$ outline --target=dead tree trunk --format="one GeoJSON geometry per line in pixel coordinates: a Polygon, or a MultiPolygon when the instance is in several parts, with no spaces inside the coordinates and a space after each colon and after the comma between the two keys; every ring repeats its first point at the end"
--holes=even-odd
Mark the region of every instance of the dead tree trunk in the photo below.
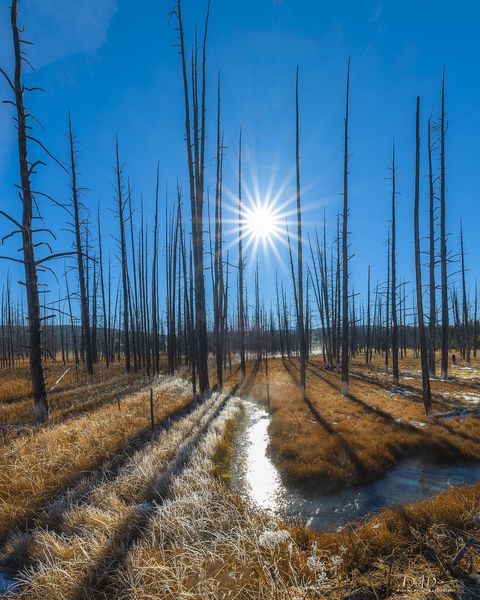
{"type": "MultiPolygon", "coordinates": [[[[323,260],[320,264],[320,269],[323,293],[323,302],[325,314],[327,342],[327,361],[330,368],[333,366],[334,359],[333,358],[333,349],[331,315],[328,287],[327,249],[326,248],[326,224],[325,211],[323,221],[324,225],[323,230],[323,260]]],[[[318,238],[317,236],[317,254],[320,255],[318,238]]]]}
{"type": "Polygon", "coordinates": [[[22,79],[23,53],[21,46],[22,42],[17,22],[17,12],[18,0],[12,0],[11,9],[11,27],[12,31],[15,66],[13,82],[7,77],[15,97],[16,120],[17,124],[17,142],[21,185],[22,223],[15,223],[22,235],[23,262],[24,266],[29,328],[29,356],[35,418],[37,422],[43,422],[47,420],[49,415],[49,407],[42,360],[42,339],[40,305],[38,286],[37,264],[35,258],[35,247],[32,228],[33,222],[33,196],[30,177],[33,170],[28,158],[28,134],[27,113],[24,106],[24,87],[22,79]]]}
{"type": "Polygon", "coordinates": [[[445,150],[445,135],[446,131],[445,118],[445,71],[442,80],[441,105],[440,132],[440,232],[441,284],[442,306],[442,329],[441,352],[441,376],[443,380],[448,380],[449,326],[448,287],[447,260],[446,225],[446,209],[445,150]]]}
{"type": "Polygon", "coordinates": [[[152,324],[153,346],[153,371],[155,375],[158,375],[160,371],[160,354],[159,345],[158,324],[157,289],[158,267],[158,219],[159,197],[159,165],[157,165],[155,203],[154,231],[153,240],[153,255],[152,278],[152,324]]]}
{"type": "Polygon", "coordinates": [[[367,296],[367,325],[366,329],[365,352],[365,363],[367,367],[370,362],[370,350],[371,328],[371,265],[369,265],[368,268],[367,296]]]}
{"type": "Polygon", "coordinates": [[[79,194],[77,182],[76,159],[74,145],[74,139],[70,113],[68,117],[69,135],[70,169],[71,181],[72,205],[74,221],[75,245],[80,296],[81,314],[81,319],[86,362],[87,376],[88,383],[92,384],[94,379],[93,356],[89,312],[89,304],[87,295],[84,264],[84,254],[82,244],[79,194]]]}
{"type": "Polygon", "coordinates": [[[304,311],[303,288],[303,250],[302,227],[301,196],[300,173],[300,150],[299,127],[299,69],[297,66],[296,83],[296,196],[297,218],[297,225],[298,277],[298,303],[297,324],[300,352],[300,385],[303,397],[305,396],[306,376],[306,351],[305,334],[304,311]]]}
{"type": "Polygon", "coordinates": [[[385,369],[388,374],[389,363],[390,347],[390,295],[391,267],[391,233],[389,227],[388,231],[387,244],[387,274],[386,297],[385,307],[386,311],[385,318],[385,340],[384,344],[385,356],[385,369]]]}
{"type": "Polygon", "coordinates": [[[277,320],[278,324],[279,335],[280,353],[281,351],[282,360],[284,358],[285,350],[282,322],[281,318],[280,303],[279,293],[278,286],[278,273],[276,270],[275,279],[276,301],[277,320]]]}
{"type": "Polygon", "coordinates": [[[103,262],[103,253],[100,220],[100,213],[98,209],[97,218],[98,237],[99,257],[99,271],[102,301],[103,325],[103,355],[108,369],[110,361],[108,347],[108,318],[106,302],[103,262]]]}
{"type": "Polygon", "coordinates": [[[348,282],[349,278],[348,267],[348,216],[349,212],[348,201],[348,164],[349,160],[348,147],[348,131],[349,109],[350,67],[350,59],[348,63],[346,91],[346,101],[344,131],[344,188],[343,193],[344,197],[343,208],[342,250],[342,274],[343,278],[342,293],[342,388],[341,393],[346,396],[349,392],[349,329],[348,282]]]}
{"type": "Polygon", "coordinates": [[[129,311],[129,293],[128,274],[127,253],[125,231],[125,220],[124,211],[125,205],[123,184],[122,177],[122,169],[119,158],[118,139],[116,141],[116,164],[115,168],[116,184],[116,195],[120,232],[120,237],[119,241],[120,247],[120,257],[122,276],[123,304],[123,319],[124,341],[125,368],[128,373],[131,368],[130,351],[129,311]]]}
{"type": "Polygon", "coordinates": [[[477,348],[478,326],[478,300],[477,281],[475,281],[475,289],[474,310],[474,314],[473,337],[473,353],[475,359],[477,356],[477,348]]]}
{"type": "Polygon", "coordinates": [[[469,368],[471,365],[471,346],[469,324],[469,316],[467,296],[465,270],[465,256],[464,247],[463,228],[461,224],[460,233],[461,255],[461,265],[462,287],[462,301],[463,323],[463,333],[466,363],[469,368]]]}
{"type": "Polygon", "coordinates": [[[240,131],[239,145],[238,182],[239,186],[238,195],[238,279],[238,293],[239,315],[238,315],[240,334],[240,359],[241,377],[243,383],[245,380],[245,319],[244,296],[244,285],[243,280],[244,274],[243,251],[243,210],[242,187],[242,131],[240,131]]]}
{"type": "Polygon", "coordinates": [[[208,363],[208,347],[205,293],[203,227],[205,151],[206,125],[206,51],[210,4],[209,2],[205,23],[202,52],[200,103],[198,94],[197,48],[193,51],[192,72],[192,102],[191,104],[188,80],[181,0],[177,0],[176,13],[178,21],[179,40],[185,105],[185,125],[191,208],[192,233],[194,272],[196,330],[197,346],[197,363],[200,392],[204,396],[209,390],[208,363]]]}
{"type": "Polygon", "coordinates": [[[424,324],[421,263],[420,235],[419,224],[420,179],[420,97],[417,97],[416,106],[416,150],[415,173],[414,214],[414,235],[415,257],[416,284],[418,324],[420,346],[422,375],[423,399],[426,416],[430,416],[432,408],[430,382],[428,364],[426,334],[424,324]]]}
{"type": "Polygon", "coordinates": [[[396,177],[395,154],[395,145],[393,145],[392,158],[392,228],[391,251],[391,295],[392,327],[392,359],[393,381],[394,385],[399,384],[398,346],[398,332],[397,309],[397,298],[396,294],[397,290],[396,265],[396,207],[395,202],[396,198],[396,177]]]}
{"type": "Polygon", "coordinates": [[[217,121],[217,157],[215,201],[215,229],[213,282],[214,310],[214,334],[217,380],[217,389],[220,393],[223,388],[223,304],[224,297],[223,264],[222,194],[223,172],[223,145],[221,127],[221,94],[220,77],[219,75],[218,86],[217,121]]]}
{"type": "Polygon", "coordinates": [[[429,283],[430,287],[429,302],[429,368],[431,377],[436,375],[436,292],[435,269],[436,264],[435,247],[435,201],[432,153],[431,128],[431,118],[428,119],[428,154],[429,176],[429,283]]]}

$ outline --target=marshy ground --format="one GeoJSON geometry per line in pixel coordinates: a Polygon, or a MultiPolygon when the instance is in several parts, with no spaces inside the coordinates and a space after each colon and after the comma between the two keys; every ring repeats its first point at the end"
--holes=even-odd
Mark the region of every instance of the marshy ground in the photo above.
{"type": "MultiPolygon", "coordinates": [[[[24,366],[1,373],[0,411],[3,436],[0,449],[0,503],[1,573],[18,583],[5,588],[5,595],[20,598],[118,598],[122,599],[181,598],[309,599],[314,598],[476,598],[480,592],[480,484],[454,487],[421,502],[390,507],[337,531],[316,531],[297,519],[287,521],[250,503],[247,497],[238,494],[230,478],[235,459],[234,442],[244,409],[242,397],[252,397],[270,412],[268,456],[288,484],[311,493],[354,489],[381,478],[395,464],[420,455],[433,463],[472,465],[480,463],[480,370],[457,365],[450,382],[433,381],[435,417],[428,419],[423,414],[417,362],[413,356],[401,362],[401,383],[395,388],[379,360],[367,369],[360,356],[352,365],[351,395],[342,398],[338,373],[325,369],[319,356],[309,360],[306,402],[298,391],[298,364],[296,360],[268,359],[268,382],[264,361],[249,360],[246,381],[242,386],[237,365],[227,375],[225,390],[202,403],[193,403],[188,379],[161,377],[153,381],[123,374],[121,367],[101,368],[94,386],[78,384],[73,370],[60,383],[52,396],[52,420],[47,426],[33,426],[24,366]],[[149,398],[151,384],[155,400],[155,430],[151,432],[149,398]]],[[[52,385],[60,374],[50,373],[52,385]]]]}

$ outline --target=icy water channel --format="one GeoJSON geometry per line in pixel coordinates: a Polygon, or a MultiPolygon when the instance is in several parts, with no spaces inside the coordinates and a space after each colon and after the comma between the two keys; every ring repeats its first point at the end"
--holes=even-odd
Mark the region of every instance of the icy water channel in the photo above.
{"type": "Polygon", "coordinates": [[[232,478],[236,490],[258,507],[281,517],[300,517],[309,525],[317,529],[334,530],[381,508],[425,499],[452,486],[474,483],[480,480],[480,465],[470,464],[437,465],[421,459],[408,459],[391,468],[383,478],[368,485],[331,494],[310,494],[287,485],[267,454],[269,439],[267,430],[270,423],[270,415],[264,406],[252,399],[244,399],[245,414],[236,434],[232,478]]]}
{"type": "Polygon", "coordinates": [[[14,592],[18,587],[18,585],[14,580],[9,578],[8,576],[1,572],[0,573],[0,596],[3,594],[10,592],[14,592]]]}

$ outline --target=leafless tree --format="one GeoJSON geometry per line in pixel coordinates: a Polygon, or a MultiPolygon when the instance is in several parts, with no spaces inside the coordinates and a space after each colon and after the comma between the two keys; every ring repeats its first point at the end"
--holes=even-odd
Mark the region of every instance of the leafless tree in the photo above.
{"type": "Polygon", "coordinates": [[[85,254],[83,248],[81,230],[82,225],[80,213],[80,202],[79,195],[80,191],[78,187],[77,179],[76,155],[75,151],[71,117],[69,113],[68,120],[70,164],[72,205],[73,219],[73,224],[75,239],[75,245],[79,286],[82,330],[85,351],[87,375],[88,383],[92,384],[94,379],[93,360],[93,353],[91,335],[89,309],[89,302],[87,294],[86,278],[84,264],[84,258],[85,254]]]}
{"type": "Polygon", "coordinates": [[[431,415],[432,406],[428,360],[426,335],[424,323],[423,304],[423,295],[421,265],[420,231],[419,224],[420,183],[420,97],[417,97],[416,106],[416,147],[415,170],[414,214],[414,235],[415,257],[416,285],[418,325],[421,358],[423,397],[424,408],[427,416],[431,415]]]}
{"type": "Polygon", "coordinates": [[[463,338],[466,362],[467,366],[471,367],[471,344],[469,324],[469,315],[466,284],[465,265],[465,253],[464,244],[463,227],[461,224],[460,229],[461,262],[462,295],[463,330],[463,338]]]}
{"type": "Polygon", "coordinates": [[[123,299],[123,321],[124,343],[125,367],[126,371],[130,372],[131,367],[130,344],[129,311],[129,292],[128,265],[126,241],[125,226],[127,218],[125,214],[126,198],[125,199],[123,176],[123,168],[120,163],[118,139],[117,137],[115,148],[115,174],[117,214],[119,222],[119,230],[120,234],[119,241],[120,260],[121,264],[123,299]]]}
{"type": "Polygon", "coordinates": [[[344,124],[344,174],[343,207],[342,242],[342,395],[347,395],[349,391],[349,307],[348,284],[349,279],[348,264],[348,218],[349,214],[348,195],[348,171],[349,159],[348,136],[349,108],[350,80],[350,60],[349,58],[347,72],[346,95],[345,117],[344,124]]]}
{"type": "Polygon", "coordinates": [[[445,141],[446,128],[445,115],[445,70],[442,79],[441,104],[440,129],[440,246],[441,280],[442,312],[441,360],[441,376],[443,380],[448,380],[449,329],[448,287],[447,258],[446,225],[446,196],[445,141]]]}
{"type": "Polygon", "coordinates": [[[391,225],[392,229],[391,250],[391,289],[392,333],[392,360],[393,382],[396,386],[399,382],[398,346],[398,330],[397,307],[397,287],[396,264],[396,176],[395,153],[395,144],[393,144],[392,155],[392,203],[391,207],[392,213],[392,221],[391,225]]]}
{"type": "Polygon", "coordinates": [[[244,270],[243,247],[243,208],[242,185],[242,131],[241,129],[239,140],[238,171],[238,259],[238,320],[240,332],[240,353],[241,375],[242,381],[245,381],[245,318],[244,295],[244,270]]]}
{"type": "Polygon", "coordinates": [[[302,226],[301,192],[300,173],[300,147],[299,124],[299,69],[297,66],[296,81],[296,197],[297,219],[297,228],[298,280],[298,299],[297,326],[299,342],[300,358],[300,385],[303,396],[305,396],[306,376],[306,347],[305,334],[304,311],[303,286],[303,249],[302,226]]]}
{"type": "Polygon", "coordinates": [[[196,44],[193,52],[191,70],[191,99],[187,65],[181,0],[177,0],[175,13],[178,21],[179,42],[181,58],[185,105],[185,124],[191,210],[194,274],[195,281],[194,285],[197,349],[197,362],[200,392],[203,396],[209,392],[208,361],[208,348],[204,268],[203,216],[204,204],[205,142],[206,136],[206,54],[210,4],[209,0],[203,36],[200,83],[198,72],[198,52],[196,44]]]}

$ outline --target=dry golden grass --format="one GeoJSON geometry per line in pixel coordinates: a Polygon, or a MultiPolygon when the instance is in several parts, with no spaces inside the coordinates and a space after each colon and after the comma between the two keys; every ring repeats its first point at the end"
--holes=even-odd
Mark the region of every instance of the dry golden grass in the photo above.
{"type": "Polygon", "coordinates": [[[222,403],[222,398],[214,396],[175,424],[168,431],[158,432],[154,440],[132,455],[116,475],[104,470],[99,480],[87,480],[67,494],[46,507],[38,524],[28,534],[12,538],[7,545],[4,560],[11,566],[22,566],[25,588],[20,595],[29,599],[54,596],[63,598],[96,597],[108,582],[108,575],[143,528],[143,524],[154,507],[152,500],[159,500],[168,488],[170,477],[176,474],[179,464],[178,455],[188,457],[197,437],[209,423],[222,403]]]}
{"type": "MultiPolygon", "coordinates": [[[[0,403],[8,403],[29,398],[31,393],[29,362],[26,360],[12,367],[0,367],[1,376],[0,389],[0,403]]],[[[86,380],[86,372],[84,364],[78,365],[78,374],[73,361],[65,365],[60,362],[49,361],[44,364],[44,369],[47,387],[51,388],[61,376],[66,373],[56,388],[56,392],[70,389],[81,388],[86,380]]],[[[120,363],[113,363],[107,368],[104,363],[95,364],[95,382],[109,381],[124,371],[124,365],[120,363]]]]}
{"type": "MultiPolygon", "coordinates": [[[[277,519],[247,505],[229,486],[235,421],[242,407],[234,400],[211,422],[221,401],[214,397],[156,437],[154,443],[144,443],[134,451],[128,444],[149,427],[148,392],[141,392],[125,398],[120,413],[114,404],[101,405],[94,412],[36,429],[0,450],[0,503],[0,535],[14,523],[30,522],[31,529],[10,537],[3,556],[9,566],[22,568],[20,597],[30,600],[107,597],[121,600],[184,599],[307,600],[321,597],[336,600],[366,600],[383,598],[472,598],[476,597],[474,574],[480,572],[480,485],[452,489],[424,502],[385,510],[351,528],[332,533],[321,533],[277,519]],[[199,445],[188,442],[201,434],[199,445]],[[186,469],[177,468],[188,457],[186,469]]],[[[298,366],[270,359],[268,395],[272,411],[272,451],[282,470],[296,479],[315,483],[332,481],[332,488],[380,476],[388,465],[411,453],[426,452],[439,459],[480,458],[479,416],[425,423],[417,381],[406,380],[403,389],[412,393],[404,397],[387,388],[381,372],[372,368],[367,374],[360,364],[353,366],[359,377],[352,379],[352,396],[341,398],[339,376],[321,368],[321,361],[313,358],[308,371],[308,405],[302,401],[297,388],[298,366]]],[[[157,403],[158,420],[190,402],[190,385],[186,382],[160,388],[162,401],[157,403]]],[[[264,365],[250,360],[245,384],[240,392],[267,399],[264,365]]],[[[467,389],[461,382],[437,384],[435,411],[451,410],[451,401],[467,389]],[[447,386],[456,396],[441,397],[447,386]]],[[[239,372],[233,372],[225,387],[230,391],[239,381],[239,372]]]]}
{"type": "Polygon", "coordinates": [[[231,479],[231,472],[234,455],[233,442],[236,429],[236,420],[232,418],[226,421],[223,433],[213,449],[211,461],[213,465],[212,472],[213,476],[226,484],[229,484],[231,479]]]}
{"type": "MultiPolygon", "coordinates": [[[[341,382],[338,374],[324,369],[319,358],[314,357],[309,363],[307,373],[307,399],[303,402],[297,385],[299,376],[297,361],[269,360],[269,396],[272,420],[269,430],[271,438],[270,449],[275,462],[284,474],[297,482],[331,489],[363,483],[381,476],[389,466],[409,455],[423,453],[434,461],[480,460],[480,412],[457,418],[425,419],[418,382],[413,385],[401,385],[396,388],[381,381],[375,381],[357,368],[359,376],[351,379],[351,393],[346,398],[340,395],[341,382]]],[[[448,397],[442,397],[439,389],[434,394],[434,410],[439,413],[452,410],[453,404],[473,408],[459,396],[465,390],[459,382],[442,386],[453,386],[448,397]],[[458,397],[453,396],[453,388],[458,397]]],[[[266,399],[265,374],[263,367],[258,372],[251,393],[258,398],[266,399]]],[[[469,383],[465,391],[471,392],[469,383]]]]}
{"type": "MultiPolygon", "coordinates": [[[[86,384],[86,374],[84,366],[79,366],[78,382],[75,368],[73,362],[65,367],[61,364],[50,362],[45,369],[48,389],[69,369],[70,369],[53,391],[49,393],[50,415],[50,422],[60,422],[68,418],[94,410],[101,406],[110,402],[117,402],[119,398],[134,393],[146,385],[150,379],[142,372],[126,374],[123,363],[114,363],[108,368],[102,363],[95,365],[95,379],[92,385],[86,384]]],[[[0,369],[0,444],[5,443],[35,426],[28,361],[14,367],[0,369]]],[[[225,372],[225,389],[229,390],[239,382],[239,366],[232,366],[232,373],[225,372]]],[[[210,380],[214,388],[216,381],[216,369],[210,368],[210,380]]],[[[182,367],[185,377],[189,375],[188,370],[182,367]]],[[[161,356],[161,364],[167,360],[161,356]]]]}
{"type": "MultiPolygon", "coordinates": [[[[449,383],[458,381],[463,384],[474,383],[480,383],[480,352],[477,357],[471,356],[470,368],[457,350],[451,350],[451,354],[456,354],[456,366],[449,362],[449,383]]],[[[399,357],[399,367],[401,379],[415,377],[421,378],[420,358],[412,350],[408,350],[407,356],[399,357]]],[[[385,355],[373,354],[371,363],[368,369],[374,372],[384,373],[385,365],[385,355]]],[[[441,354],[438,352],[436,356],[436,377],[431,380],[433,389],[439,384],[441,388],[444,383],[440,379],[441,354]]],[[[365,369],[365,361],[364,354],[361,353],[351,359],[351,367],[354,371],[356,368],[365,369]]],[[[392,365],[391,355],[389,356],[389,370],[392,365]]]]}
{"type": "MultiPolygon", "coordinates": [[[[96,409],[103,404],[110,402],[117,402],[119,397],[135,392],[146,385],[147,379],[143,374],[126,374],[122,365],[116,364],[107,369],[104,365],[99,365],[96,371],[94,384],[90,385],[85,383],[86,376],[82,370],[79,375],[79,382],[76,381],[75,371],[72,364],[71,369],[54,390],[49,394],[50,414],[50,422],[59,422],[67,418],[96,409]]],[[[29,374],[27,366],[23,366],[0,373],[4,381],[3,392],[4,396],[0,396],[0,427],[1,437],[0,442],[5,442],[34,425],[33,402],[31,396],[29,374]],[[21,392],[14,397],[8,390],[12,390],[16,388],[21,392]]],[[[52,386],[64,372],[63,365],[54,365],[49,372],[47,380],[48,386],[52,386]]]]}
{"type": "MultiPolygon", "coordinates": [[[[84,473],[93,469],[131,443],[150,427],[150,413],[147,388],[122,400],[120,411],[116,404],[108,404],[92,412],[59,424],[52,424],[36,429],[0,448],[0,539],[14,526],[20,526],[29,520],[61,488],[72,483],[84,473]]],[[[160,381],[155,386],[160,397],[156,403],[156,418],[158,422],[187,405],[191,402],[190,385],[186,381],[180,388],[174,386],[170,388],[160,381]]],[[[115,394],[115,387],[110,384],[112,393],[115,394]]]]}
{"type": "Polygon", "coordinates": [[[479,554],[475,545],[480,543],[480,486],[452,489],[425,502],[382,512],[353,529],[324,534],[274,518],[247,505],[225,483],[224,472],[229,469],[235,420],[240,410],[237,400],[231,400],[221,414],[211,423],[218,400],[212,399],[131,457],[117,475],[86,484],[87,490],[79,495],[74,491],[46,508],[41,524],[25,536],[11,539],[9,551],[21,557],[25,569],[19,579],[25,584],[17,596],[28,600],[90,598],[106,597],[121,600],[184,599],[307,600],[321,598],[348,600],[431,598],[477,598],[474,575],[480,568],[479,554]],[[202,423],[210,424],[206,434],[190,456],[187,468],[177,474],[162,493],[162,503],[142,505],[165,471],[182,441],[201,429],[202,423]]]}
{"type": "Polygon", "coordinates": [[[0,403],[6,402],[10,402],[24,398],[31,393],[31,386],[28,374],[28,362],[26,361],[12,367],[1,367],[0,370],[1,374],[0,385],[0,403]]]}
{"type": "Polygon", "coordinates": [[[405,507],[402,511],[385,511],[356,529],[330,534],[320,534],[302,526],[291,525],[248,506],[218,478],[218,456],[225,456],[225,445],[231,441],[231,419],[235,416],[227,411],[210,430],[204,443],[191,459],[189,468],[174,482],[171,498],[154,512],[145,536],[130,551],[121,567],[111,575],[111,596],[120,600],[162,598],[210,598],[214,600],[227,598],[295,600],[320,598],[359,600],[386,598],[475,598],[474,574],[480,567],[480,560],[474,544],[480,542],[478,487],[453,490],[427,502],[405,507]]]}

